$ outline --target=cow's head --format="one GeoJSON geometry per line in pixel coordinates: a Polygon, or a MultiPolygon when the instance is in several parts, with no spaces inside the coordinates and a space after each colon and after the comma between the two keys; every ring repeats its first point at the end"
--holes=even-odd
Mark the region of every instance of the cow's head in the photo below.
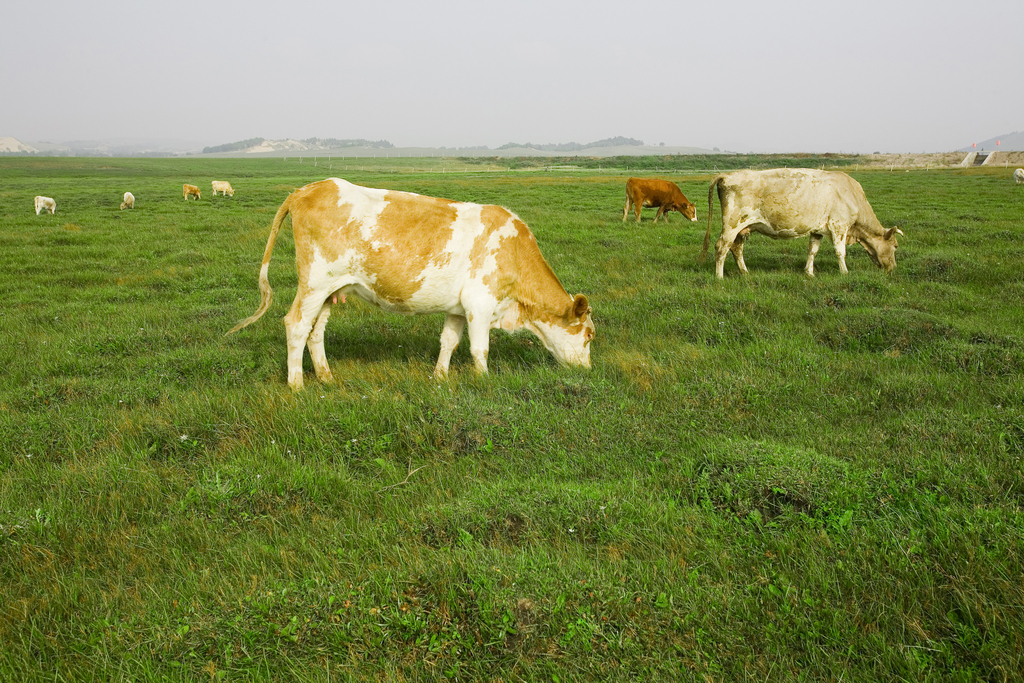
{"type": "Polygon", "coordinates": [[[694,222],[697,221],[695,205],[689,202],[677,203],[672,206],[674,210],[680,213],[694,222]]]}
{"type": "Polygon", "coordinates": [[[590,343],[595,335],[595,328],[591,315],[592,310],[586,297],[581,294],[575,297],[564,314],[543,320],[535,320],[527,324],[528,329],[534,332],[559,363],[590,368],[590,343]]]}
{"type": "Polygon", "coordinates": [[[874,263],[887,272],[895,271],[896,265],[895,253],[898,246],[896,235],[904,235],[899,228],[895,227],[885,231],[882,236],[871,236],[860,233],[856,235],[851,234],[847,243],[854,241],[860,243],[868,253],[874,263]]]}

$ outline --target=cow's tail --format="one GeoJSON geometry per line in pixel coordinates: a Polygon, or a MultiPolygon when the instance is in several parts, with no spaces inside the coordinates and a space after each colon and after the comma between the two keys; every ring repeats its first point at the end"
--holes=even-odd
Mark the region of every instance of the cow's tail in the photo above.
{"type": "Polygon", "coordinates": [[[259,286],[261,298],[260,304],[256,311],[249,317],[238,322],[226,335],[233,333],[245,327],[259,319],[269,308],[272,302],[273,293],[269,283],[268,271],[272,253],[279,232],[284,220],[289,213],[292,196],[290,195],[279,208],[275,216],[264,254],[259,277],[259,286]]]}
{"type": "Polygon", "coordinates": [[[706,259],[706,255],[709,245],[710,235],[712,224],[712,215],[714,194],[719,183],[725,176],[719,175],[712,180],[708,193],[708,224],[703,243],[700,261],[702,262],[706,259]]]}

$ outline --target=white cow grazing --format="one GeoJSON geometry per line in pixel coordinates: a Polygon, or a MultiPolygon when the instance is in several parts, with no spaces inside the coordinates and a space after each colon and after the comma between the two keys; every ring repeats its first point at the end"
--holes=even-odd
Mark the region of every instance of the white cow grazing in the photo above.
{"type": "Polygon", "coordinates": [[[1018,168],[1013,172],[1013,177],[1017,184],[1024,183],[1024,169],[1018,168]]]}
{"type": "Polygon", "coordinates": [[[303,386],[302,362],[304,346],[308,346],[316,374],[322,382],[333,379],[324,351],[324,329],[337,296],[353,295],[386,310],[405,314],[446,312],[435,376],[444,376],[467,322],[471,352],[477,372],[486,373],[490,328],[512,331],[523,328],[533,332],[561,364],[590,367],[590,346],[595,330],[586,296],[570,297],[546,262],[529,228],[514,214],[499,206],[464,203],[403,192],[361,187],[333,177],[301,188],[290,194],[276,213],[265,251],[259,278],[261,302],[255,313],[232,328],[228,335],[256,321],[270,308],[272,296],[267,274],[274,244],[285,217],[291,213],[298,274],[298,291],[285,321],[288,350],[288,384],[296,390],[303,386]]]}
{"type": "Polygon", "coordinates": [[[838,258],[840,270],[844,275],[848,272],[845,261],[846,245],[860,242],[877,266],[889,272],[895,268],[896,235],[904,234],[897,228],[885,229],[877,219],[858,182],[845,173],[802,169],[774,169],[761,171],[744,170],[718,176],[712,181],[708,195],[708,225],[701,258],[706,254],[709,241],[714,191],[717,187],[722,213],[722,233],[716,244],[716,276],[723,279],[725,258],[731,249],[741,273],[748,273],[743,257],[743,245],[752,230],[776,239],[789,239],[806,236],[810,237],[809,252],[804,272],[814,277],[813,261],[824,235],[829,234],[838,258]]]}
{"type": "Polygon", "coordinates": [[[212,185],[213,195],[216,196],[219,190],[222,196],[227,195],[233,197],[233,189],[230,183],[226,181],[212,181],[212,185]]]}
{"type": "Polygon", "coordinates": [[[54,199],[43,196],[36,196],[34,200],[36,215],[39,215],[41,211],[48,211],[51,215],[55,213],[56,204],[54,199]]]}
{"type": "Polygon", "coordinates": [[[125,192],[123,196],[123,201],[120,206],[120,209],[123,210],[126,208],[133,209],[135,200],[134,195],[130,192],[125,192]]]}

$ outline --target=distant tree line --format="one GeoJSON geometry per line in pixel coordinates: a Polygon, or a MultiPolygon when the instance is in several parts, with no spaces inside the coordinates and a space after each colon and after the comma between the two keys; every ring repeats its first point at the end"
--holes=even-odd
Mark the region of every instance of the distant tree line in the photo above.
{"type": "Polygon", "coordinates": [[[314,137],[300,141],[312,147],[317,147],[327,149],[334,148],[357,147],[384,148],[394,148],[393,144],[386,140],[371,141],[363,139],[343,139],[329,138],[323,139],[314,137]]]}
{"type": "Polygon", "coordinates": [[[497,148],[499,150],[515,148],[526,148],[544,151],[564,152],[581,151],[589,148],[623,146],[644,146],[643,141],[631,138],[616,136],[618,137],[604,139],[594,142],[584,144],[572,142],[568,143],[536,145],[531,143],[508,143],[497,148]]]}
{"type": "Polygon", "coordinates": [[[784,167],[802,168],[837,167],[851,166],[857,163],[866,163],[865,157],[861,155],[795,153],[772,155],[726,153],[722,154],[685,154],[601,157],[576,156],[528,157],[459,157],[460,161],[468,165],[485,165],[502,166],[512,169],[529,169],[553,166],[569,166],[584,169],[616,168],[643,171],[700,171],[713,168],[730,169],[746,168],[761,169],[784,167]]]}

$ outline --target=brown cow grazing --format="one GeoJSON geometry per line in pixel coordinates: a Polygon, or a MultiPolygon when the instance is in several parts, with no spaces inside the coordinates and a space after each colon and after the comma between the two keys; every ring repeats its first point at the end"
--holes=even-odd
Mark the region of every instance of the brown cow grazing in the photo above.
{"type": "Polygon", "coordinates": [[[308,346],[317,377],[324,382],[333,379],[324,351],[324,329],[337,296],[354,295],[387,311],[406,314],[446,312],[435,376],[446,375],[451,357],[467,325],[471,352],[477,372],[486,373],[490,329],[500,328],[510,332],[524,328],[535,334],[561,364],[590,367],[590,347],[595,328],[586,296],[570,297],[546,262],[529,228],[514,214],[499,206],[464,203],[403,192],[361,187],[333,177],[301,188],[290,194],[276,213],[264,254],[259,279],[261,302],[255,313],[232,328],[229,334],[254,322],[268,310],[272,297],[268,272],[273,247],[286,216],[291,215],[298,274],[297,294],[285,321],[288,350],[288,384],[301,390],[303,349],[308,346]]]}
{"type": "Polygon", "coordinates": [[[657,179],[628,178],[626,185],[626,200],[623,216],[624,223],[632,206],[634,210],[637,222],[641,222],[641,211],[643,206],[658,207],[654,222],[663,215],[670,211],[677,211],[692,221],[696,221],[696,208],[685,196],[676,184],[668,181],[657,179]]]}
{"type": "Polygon", "coordinates": [[[183,195],[187,202],[190,195],[194,196],[197,200],[201,199],[200,189],[196,186],[188,184],[183,184],[183,195]]]}
{"type": "Polygon", "coordinates": [[[838,258],[840,270],[844,275],[848,272],[845,261],[846,246],[856,242],[862,245],[876,265],[888,272],[895,268],[896,235],[904,234],[897,228],[885,229],[877,219],[859,183],[843,172],[785,168],[760,171],[746,170],[720,175],[713,179],[708,191],[708,226],[704,241],[701,259],[705,257],[709,243],[714,192],[717,188],[722,214],[722,233],[716,244],[716,276],[723,279],[725,258],[731,250],[742,274],[748,273],[743,257],[743,244],[752,230],[776,239],[790,239],[809,235],[809,253],[804,272],[814,277],[813,261],[824,235],[829,234],[838,258]]]}

